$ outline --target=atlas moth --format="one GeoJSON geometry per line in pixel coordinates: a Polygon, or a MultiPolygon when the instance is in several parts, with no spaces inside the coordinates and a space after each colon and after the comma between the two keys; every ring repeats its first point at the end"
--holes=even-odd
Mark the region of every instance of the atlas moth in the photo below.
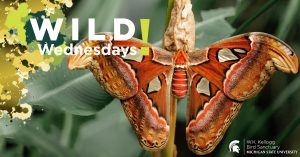
{"type": "Polygon", "coordinates": [[[124,58],[120,56],[88,55],[81,54],[68,56],[68,69],[89,69],[103,88],[110,94],[120,100],[126,115],[135,131],[141,146],[147,151],[157,151],[165,148],[170,132],[170,106],[173,99],[180,99],[188,95],[186,122],[186,133],[187,143],[191,151],[200,155],[211,153],[220,141],[231,123],[236,116],[244,101],[257,95],[265,85],[275,71],[279,70],[288,73],[296,74],[298,70],[298,58],[292,49],[282,41],[271,35],[259,32],[248,33],[228,38],[214,43],[205,48],[194,48],[195,38],[195,25],[194,18],[191,8],[190,0],[177,0],[174,4],[169,24],[164,37],[164,49],[143,42],[135,38],[123,41],[112,40],[113,33],[99,33],[106,36],[107,41],[91,41],[87,39],[82,40],[77,46],[98,46],[102,47],[111,44],[115,46],[134,46],[139,50],[143,47],[149,47],[149,55],[143,57],[138,50],[137,55],[128,55],[124,58]]]}

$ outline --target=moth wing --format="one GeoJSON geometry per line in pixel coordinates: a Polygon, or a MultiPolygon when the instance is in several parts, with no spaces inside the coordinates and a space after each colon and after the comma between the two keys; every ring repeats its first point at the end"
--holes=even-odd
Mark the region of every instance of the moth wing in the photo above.
{"type": "Polygon", "coordinates": [[[163,148],[168,140],[169,132],[169,128],[170,82],[169,84],[170,76],[168,72],[172,70],[173,60],[173,55],[172,53],[145,43],[138,39],[133,38],[125,41],[118,41],[112,40],[113,34],[111,33],[100,33],[106,35],[106,41],[92,41],[85,39],[78,44],[78,46],[83,48],[90,47],[100,47],[100,49],[111,44],[111,47],[126,51],[118,55],[105,55],[98,53],[93,49],[91,55],[82,54],[72,55],[68,57],[68,64],[70,69],[87,68],[91,70],[97,80],[104,89],[113,96],[121,100],[122,105],[125,112],[136,133],[142,147],[147,150],[158,150],[163,148]],[[141,47],[149,47],[149,55],[144,56],[140,54],[141,47]],[[127,47],[136,47],[135,52],[130,48],[126,50],[127,47]]]}
{"type": "Polygon", "coordinates": [[[152,151],[156,151],[164,148],[168,140],[169,134],[169,129],[170,103],[170,85],[167,80],[170,79],[170,75],[168,75],[168,72],[164,72],[156,77],[152,80],[146,85],[133,97],[127,100],[122,101],[123,107],[126,114],[136,133],[138,138],[141,145],[145,150],[152,151]]]}
{"type": "MultiPolygon", "coordinates": [[[[150,82],[155,77],[171,68],[172,62],[172,53],[145,43],[138,39],[134,38],[123,41],[117,41],[113,40],[113,33],[99,33],[97,34],[105,35],[106,41],[95,41],[84,39],[75,46],[84,50],[88,47],[91,47],[90,54],[75,52],[77,54],[68,56],[68,63],[69,69],[90,69],[101,86],[110,94],[118,99],[125,100],[135,95],[141,87],[150,82]],[[149,55],[143,56],[140,52],[141,47],[149,47],[149,55]],[[103,47],[110,47],[111,49],[109,55],[103,55],[101,51],[103,47]],[[122,52],[118,55],[112,55],[113,48],[126,52],[122,52]],[[134,53],[132,47],[136,48],[134,53]]],[[[106,54],[108,54],[107,49],[103,49],[106,54]]]]}
{"type": "Polygon", "coordinates": [[[190,149],[195,153],[201,155],[207,154],[214,150],[216,146],[220,141],[224,135],[227,129],[237,114],[242,104],[229,98],[215,85],[206,78],[196,73],[193,77],[190,88],[190,92],[188,100],[187,122],[186,133],[187,142],[190,149]]]}
{"type": "Polygon", "coordinates": [[[294,74],[298,72],[298,58],[292,49],[282,41],[275,37],[265,33],[256,33],[249,33],[225,39],[215,43],[208,47],[208,48],[196,51],[190,54],[191,64],[190,69],[200,74],[215,84],[218,88],[222,89],[227,96],[234,100],[243,101],[255,96],[264,86],[276,70],[280,70],[287,73],[292,73],[294,74]],[[200,55],[204,56],[205,60],[199,60],[200,55]]]}
{"type": "Polygon", "coordinates": [[[297,73],[298,69],[298,60],[296,55],[292,49],[286,44],[275,37],[264,33],[249,33],[222,40],[213,44],[205,49],[198,50],[189,54],[190,62],[189,70],[192,75],[190,94],[188,105],[187,124],[186,132],[188,145],[191,150],[198,154],[206,154],[210,152],[214,149],[221,139],[237,113],[240,107],[242,102],[257,95],[261,90],[276,70],[280,70],[287,73],[297,73]]]}

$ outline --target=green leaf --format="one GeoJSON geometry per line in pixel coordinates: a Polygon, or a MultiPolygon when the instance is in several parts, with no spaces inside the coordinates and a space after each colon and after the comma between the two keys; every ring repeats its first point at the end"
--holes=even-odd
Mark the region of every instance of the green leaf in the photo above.
{"type": "Polygon", "coordinates": [[[292,81],[280,94],[270,106],[264,112],[264,114],[262,114],[257,117],[256,118],[256,122],[248,129],[247,136],[248,134],[251,138],[252,137],[262,128],[268,123],[271,118],[271,116],[275,114],[279,110],[283,107],[287,107],[287,105],[283,105],[292,95],[300,89],[300,84],[299,77],[298,77],[292,81]]]}
{"type": "Polygon", "coordinates": [[[6,153],[8,157],[11,154],[19,153],[22,155],[14,155],[17,156],[22,156],[23,152],[23,147],[25,146],[31,150],[31,153],[33,153],[33,150],[37,150],[38,156],[50,156],[61,157],[72,156],[76,157],[76,153],[70,149],[61,145],[58,139],[60,138],[59,134],[60,134],[58,129],[54,124],[55,120],[53,116],[58,115],[54,112],[50,112],[38,116],[34,115],[31,120],[25,121],[14,119],[10,122],[10,117],[6,115],[4,118],[0,119],[0,142],[4,143],[0,150],[1,156],[6,153]],[[19,149],[8,149],[6,145],[4,144],[8,142],[17,145],[19,149]],[[50,122],[48,118],[52,118],[50,122]]]}
{"type": "Polygon", "coordinates": [[[200,22],[196,24],[196,47],[202,47],[207,46],[207,45],[222,39],[228,37],[236,30],[224,19],[235,15],[235,10],[232,6],[227,8],[222,8],[205,11],[202,11],[201,14],[203,20],[200,22]]]}
{"type": "Polygon", "coordinates": [[[235,23],[242,14],[249,6],[251,3],[251,1],[247,0],[237,0],[236,7],[235,5],[236,11],[235,16],[228,19],[228,20],[231,24],[235,23]]]}
{"type": "Polygon", "coordinates": [[[150,152],[143,150],[142,150],[138,156],[139,157],[151,157],[151,156],[150,152]]]}
{"type": "Polygon", "coordinates": [[[123,111],[119,101],[115,99],[115,100],[104,109],[97,114],[97,118],[86,123],[82,126],[79,132],[78,139],[75,144],[75,150],[82,156],[97,157],[101,156],[110,157],[122,156],[123,157],[134,157],[139,155],[141,151],[141,147],[139,145],[136,137],[133,130],[130,125],[123,111]]]}
{"type": "Polygon", "coordinates": [[[179,101],[177,107],[177,120],[183,122],[185,122],[186,118],[187,102],[188,102],[187,100],[188,98],[186,97],[180,100],[179,101]]]}
{"type": "Polygon", "coordinates": [[[43,150],[43,154],[46,154],[57,157],[67,157],[71,156],[75,157],[77,156],[75,152],[61,145],[57,139],[52,138],[45,132],[40,128],[39,128],[37,124],[33,123],[25,126],[20,129],[15,135],[15,140],[27,146],[33,146],[42,150],[43,150]]]}
{"type": "Polygon", "coordinates": [[[281,144],[288,136],[300,126],[300,117],[297,118],[292,122],[289,124],[289,126],[280,133],[277,138],[276,141],[277,144],[281,144]]]}
{"type": "Polygon", "coordinates": [[[87,30],[88,23],[88,19],[92,17],[96,18],[95,19],[95,27],[96,32],[106,32],[113,31],[113,26],[114,18],[118,16],[119,12],[122,11],[123,1],[117,0],[101,1],[88,0],[84,0],[86,1],[80,1],[78,2],[78,6],[74,8],[68,17],[69,18],[79,18],[80,21],[79,24],[80,33],[81,37],[86,37],[88,34],[88,28],[87,30]]]}
{"type": "Polygon", "coordinates": [[[290,1],[286,10],[285,9],[285,14],[282,19],[282,23],[281,21],[280,24],[277,29],[276,34],[277,37],[283,40],[285,39],[290,31],[290,30],[292,26],[294,22],[295,24],[295,17],[297,16],[300,5],[299,0],[290,0],[290,1]]]}
{"type": "Polygon", "coordinates": [[[58,66],[53,68],[48,72],[43,72],[39,71],[38,73],[33,75],[26,83],[26,87],[29,92],[25,98],[21,101],[28,103],[32,105],[38,105],[43,106],[47,108],[57,109],[65,111],[73,114],[80,115],[90,115],[95,113],[106,106],[113,98],[103,90],[95,79],[91,72],[86,70],[80,71],[71,71],[67,69],[66,60],[65,60],[58,66]]]}
{"type": "Polygon", "coordinates": [[[4,157],[18,157],[23,155],[22,153],[23,149],[22,145],[19,145],[15,148],[5,149],[1,151],[0,150],[1,157],[3,156],[4,157]]]}
{"type": "Polygon", "coordinates": [[[171,14],[174,4],[174,0],[168,0],[168,5],[166,13],[166,20],[165,24],[166,23],[165,28],[166,30],[168,26],[171,18],[171,14]]]}
{"type": "Polygon", "coordinates": [[[4,114],[4,117],[0,118],[0,138],[9,137],[10,137],[15,133],[23,126],[23,122],[22,120],[18,120],[14,119],[12,122],[11,119],[7,114],[4,114]]]}
{"type": "Polygon", "coordinates": [[[233,34],[234,35],[240,34],[244,29],[248,27],[251,23],[261,15],[267,11],[269,9],[277,2],[279,1],[277,0],[269,0],[263,5],[250,17],[243,23],[239,26],[233,34]]]}

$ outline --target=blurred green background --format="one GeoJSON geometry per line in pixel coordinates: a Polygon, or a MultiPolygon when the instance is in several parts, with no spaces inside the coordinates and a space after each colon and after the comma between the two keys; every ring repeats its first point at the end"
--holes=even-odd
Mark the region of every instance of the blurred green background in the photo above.
{"type": "MultiPolygon", "coordinates": [[[[30,91],[22,101],[33,105],[34,111],[31,119],[25,122],[16,120],[11,121],[7,116],[0,120],[0,157],[81,157],[85,156],[92,157],[145,157],[150,155],[142,150],[123,112],[119,101],[112,98],[102,90],[89,71],[67,71],[65,59],[62,64],[51,68],[50,72],[39,72],[26,81],[26,87],[30,91]]],[[[241,33],[258,31],[272,34],[283,40],[294,48],[296,53],[300,57],[300,0],[192,0],[196,24],[197,47],[202,47],[220,39],[241,33]]],[[[228,157],[235,155],[228,151],[228,144],[233,140],[256,139],[275,140],[282,149],[295,149],[300,151],[300,84],[299,75],[288,75],[277,72],[258,96],[244,103],[241,110],[215,151],[207,156],[228,157]]],[[[165,17],[168,0],[75,0],[72,9],[63,9],[70,25],[71,18],[80,18],[80,38],[87,36],[87,18],[96,18],[96,32],[113,31],[113,18],[129,18],[136,24],[136,37],[141,38],[139,23],[139,18],[151,18],[149,38],[149,42],[160,46],[165,27],[165,17]]],[[[185,138],[185,115],[186,99],[179,101],[176,132],[176,143],[179,157],[188,156],[196,156],[188,150],[185,138]]],[[[71,32],[71,26],[66,30],[71,32]]]]}

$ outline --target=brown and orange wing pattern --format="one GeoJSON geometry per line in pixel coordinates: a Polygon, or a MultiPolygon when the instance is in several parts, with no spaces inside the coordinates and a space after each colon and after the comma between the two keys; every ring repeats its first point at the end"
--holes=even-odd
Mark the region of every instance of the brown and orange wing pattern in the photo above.
{"type": "Polygon", "coordinates": [[[122,101],[123,107],[126,114],[134,128],[137,135],[140,140],[140,143],[145,150],[153,151],[162,149],[166,144],[168,139],[169,133],[169,127],[170,105],[170,83],[167,82],[170,78],[169,72],[165,72],[152,79],[147,85],[143,86],[141,90],[133,97],[127,100],[122,101]]]}
{"type": "Polygon", "coordinates": [[[113,96],[117,98],[122,100],[127,99],[133,96],[137,93],[138,89],[151,81],[155,77],[171,68],[172,62],[172,53],[169,52],[144,43],[141,40],[133,38],[129,40],[123,41],[113,41],[113,33],[98,33],[101,34],[105,34],[107,41],[95,41],[84,39],[75,46],[84,49],[87,47],[95,47],[97,46],[101,48],[109,44],[116,47],[133,47],[133,46],[137,48],[137,54],[131,55],[129,51],[125,58],[120,55],[93,55],[95,51],[91,50],[91,55],[87,55],[84,53],[77,53],[77,55],[72,55],[68,56],[68,63],[69,69],[90,69],[94,75],[97,80],[105,90],[113,96]],[[149,47],[149,55],[143,57],[139,52],[141,47],[149,47]]]}
{"type": "Polygon", "coordinates": [[[202,75],[215,84],[218,88],[223,89],[224,93],[232,99],[240,101],[243,101],[254,96],[259,92],[269,79],[270,77],[277,69],[287,73],[297,73],[298,69],[298,60],[296,55],[289,46],[275,37],[264,33],[249,33],[222,40],[213,44],[207,48],[190,54],[191,64],[190,68],[194,71],[202,75]],[[201,56],[199,54],[206,57],[206,61],[202,64],[197,63],[197,56],[201,56]]]}
{"type": "Polygon", "coordinates": [[[198,50],[193,53],[189,54],[190,62],[189,72],[191,76],[190,91],[190,95],[188,104],[187,125],[186,131],[187,137],[187,141],[191,150],[198,154],[206,154],[212,151],[222,138],[238,111],[242,102],[257,95],[261,90],[276,70],[280,70],[287,73],[297,73],[298,69],[298,61],[297,57],[291,48],[275,37],[264,33],[249,33],[222,40],[213,44],[206,49],[198,50]]]}
{"type": "Polygon", "coordinates": [[[187,122],[186,133],[187,142],[190,149],[196,154],[203,155],[211,152],[221,140],[225,132],[237,114],[242,104],[242,102],[235,101],[229,98],[215,85],[206,78],[198,74],[194,74],[192,77],[188,102],[187,122]]]}
{"type": "Polygon", "coordinates": [[[83,54],[73,55],[68,57],[68,64],[70,69],[83,68],[89,68],[97,80],[104,89],[113,96],[121,100],[122,105],[125,112],[136,133],[142,147],[147,150],[155,150],[162,149],[165,145],[168,139],[169,133],[169,110],[168,110],[170,94],[169,72],[172,68],[173,57],[171,53],[166,51],[144,43],[140,40],[134,38],[124,41],[113,41],[111,33],[105,33],[107,41],[90,41],[86,39],[80,42],[77,46],[86,47],[93,47],[98,46],[103,47],[109,45],[121,48],[124,47],[131,47],[133,46],[137,48],[137,54],[131,55],[130,51],[127,55],[122,57],[122,55],[87,55],[83,54]],[[149,47],[149,55],[143,57],[140,53],[141,47],[149,47]]]}

